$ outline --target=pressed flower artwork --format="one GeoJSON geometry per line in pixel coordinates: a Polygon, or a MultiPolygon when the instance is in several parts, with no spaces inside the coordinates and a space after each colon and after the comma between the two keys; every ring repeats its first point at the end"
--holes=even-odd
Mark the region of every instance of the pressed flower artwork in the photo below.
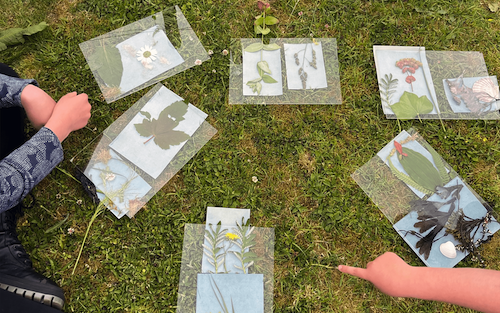
{"type": "Polygon", "coordinates": [[[284,51],[285,55],[288,89],[310,89],[327,88],[327,80],[324,63],[321,43],[297,44],[284,44],[284,51]]]}
{"type": "Polygon", "coordinates": [[[443,84],[448,101],[454,112],[467,113],[474,113],[479,114],[494,111],[498,111],[500,107],[500,98],[498,82],[496,76],[486,77],[470,77],[464,78],[462,75],[453,79],[444,79],[443,84]]]}
{"type": "Polygon", "coordinates": [[[246,209],[237,209],[211,207],[207,208],[207,221],[205,225],[186,224],[184,231],[184,240],[178,295],[177,312],[232,312],[271,312],[273,304],[274,232],[273,228],[260,228],[247,225],[250,211],[246,209]]]}
{"type": "Polygon", "coordinates": [[[150,191],[151,186],[143,179],[125,162],[112,150],[108,150],[110,158],[99,162],[86,169],[85,174],[94,184],[97,191],[97,195],[101,201],[106,197],[112,201],[107,207],[116,217],[121,218],[131,210],[137,210],[145,204],[140,199],[150,191]],[[138,209],[137,203],[142,203],[138,209]]]}
{"type": "Polygon", "coordinates": [[[109,103],[196,65],[208,59],[208,54],[201,44],[187,21],[178,6],[175,6],[105,34],[82,43],[80,47],[103,93],[105,99],[109,103]]]}
{"type": "Polygon", "coordinates": [[[402,131],[372,159],[355,172],[352,176],[359,185],[383,212],[398,232],[427,266],[438,267],[453,267],[469,253],[482,262],[477,247],[490,239],[493,233],[500,229],[499,224],[492,216],[492,209],[475,193],[425,140],[414,131],[402,131]]]}
{"type": "Polygon", "coordinates": [[[238,258],[242,251],[248,252],[248,248],[247,239],[252,239],[254,235],[251,234],[253,228],[244,226],[250,217],[250,210],[246,209],[238,209],[209,207],[207,210],[206,227],[204,245],[204,253],[201,271],[204,273],[246,273],[252,261],[244,262],[238,258]]]}
{"type": "Polygon", "coordinates": [[[106,206],[109,201],[113,202],[108,206],[118,217],[125,215],[132,217],[192,158],[217,131],[205,120],[207,115],[192,105],[182,101],[183,99],[166,88],[161,84],[157,84],[90,143],[70,160],[78,169],[85,168],[85,172],[80,171],[79,179],[94,203],[103,202],[106,206]]]}
{"type": "Polygon", "coordinates": [[[184,103],[182,98],[162,86],[156,93],[132,119],[116,138],[111,142],[110,147],[155,179],[162,173],[165,168],[173,159],[204,121],[207,115],[192,105],[184,103]]]}
{"type": "Polygon", "coordinates": [[[478,52],[456,51],[426,51],[424,47],[373,46],[381,100],[384,112],[388,118],[413,119],[499,119],[498,107],[500,99],[496,77],[489,77],[482,54],[478,52]]]}
{"type": "Polygon", "coordinates": [[[126,92],[144,83],[184,62],[183,58],[179,54],[163,31],[159,26],[154,26],[116,45],[120,53],[123,66],[123,71],[119,86],[121,92],[126,92]],[[163,63],[160,61],[160,57],[167,59],[169,61],[163,63]],[[131,55],[130,51],[137,51],[131,55]]]}
{"type": "Polygon", "coordinates": [[[248,45],[246,40],[241,43],[245,45],[243,57],[243,94],[246,95],[269,96],[277,96],[282,95],[283,91],[282,87],[281,68],[281,56],[280,47],[275,44],[263,45],[260,40],[249,40],[248,45]]]}

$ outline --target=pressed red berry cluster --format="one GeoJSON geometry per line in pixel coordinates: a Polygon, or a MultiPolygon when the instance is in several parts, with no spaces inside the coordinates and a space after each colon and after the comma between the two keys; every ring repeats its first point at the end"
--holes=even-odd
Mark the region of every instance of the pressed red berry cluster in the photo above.
{"type": "Polygon", "coordinates": [[[408,84],[412,84],[412,82],[416,81],[416,78],[411,74],[414,74],[417,69],[422,66],[422,63],[413,58],[404,58],[396,62],[396,66],[397,66],[401,69],[403,73],[407,73],[408,75],[405,80],[408,84]]]}

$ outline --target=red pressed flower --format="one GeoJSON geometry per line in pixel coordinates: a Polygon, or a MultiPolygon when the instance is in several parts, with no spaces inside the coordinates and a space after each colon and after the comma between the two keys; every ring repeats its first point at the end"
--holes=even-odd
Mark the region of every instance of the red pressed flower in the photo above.
{"type": "Polygon", "coordinates": [[[270,7],[270,4],[268,3],[263,2],[259,0],[257,3],[259,10],[263,11],[264,10],[270,7]]]}
{"type": "Polygon", "coordinates": [[[412,76],[407,76],[405,80],[408,84],[410,84],[415,81],[416,81],[416,78],[412,76]]]}
{"type": "Polygon", "coordinates": [[[406,67],[402,69],[402,73],[406,73],[408,71],[408,67],[406,67]]]}
{"type": "Polygon", "coordinates": [[[394,145],[398,153],[402,155],[403,156],[409,156],[405,153],[403,153],[402,149],[402,145],[396,141],[394,139],[394,145]]]}
{"type": "Polygon", "coordinates": [[[415,68],[411,67],[409,67],[408,70],[410,72],[413,74],[415,73],[415,68]]]}

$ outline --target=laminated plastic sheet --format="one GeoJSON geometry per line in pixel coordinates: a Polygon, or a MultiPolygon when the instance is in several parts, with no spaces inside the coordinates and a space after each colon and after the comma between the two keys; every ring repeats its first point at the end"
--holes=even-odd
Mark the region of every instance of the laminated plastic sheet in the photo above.
{"type": "Polygon", "coordinates": [[[81,49],[106,101],[110,103],[174,75],[201,63],[209,59],[209,56],[179,8],[175,6],[100,36],[79,44],[81,49]]]}
{"type": "Polygon", "coordinates": [[[229,104],[342,104],[340,85],[339,67],[336,38],[276,38],[270,39],[269,43],[262,43],[261,39],[253,38],[233,39],[231,46],[229,104]]]}
{"type": "Polygon", "coordinates": [[[373,48],[383,111],[388,119],[500,119],[500,97],[497,76],[489,76],[482,53],[471,51],[428,51],[423,47],[385,46],[374,46],[373,48]]]}
{"type": "Polygon", "coordinates": [[[81,151],[71,159],[74,165],[81,169],[95,187],[98,198],[119,218],[125,215],[132,217],[205,145],[217,131],[205,120],[206,114],[192,105],[184,103],[182,98],[172,92],[161,84],[157,84],[128,110],[81,151]]]}
{"type": "MultiPolygon", "coordinates": [[[[184,230],[184,238],[181,267],[178,294],[177,313],[181,313],[188,312],[192,313],[197,312],[202,312],[197,310],[198,282],[200,275],[205,275],[203,283],[204,287],[210,279],[205,276],[210,275],[219,277],[229,275],[234,275],[229,279],[246,278],[243,276],[252,276],[251,283],[257,285],[255,280],[260,280],[263,286],[263,303],[259,302],[262,298],[255,296],[253,306],[259,307],[263,307],[263,312],[268,313],[272,312],[273,302],[274,262],[274,228],[260,228],[256,227],[253,232],[256,236],[257,245],[250,249],[256,253],[259,258],[250,269],[248,274],[237,274],[233,273],[225,274],[213,274],[209,272],[202,273],[202,260],[204,255],[203,246],[207,224],[186,224],[184,230]]],[[[225,297],[225,301],[229,308],[232,296],[235,301],[238,298],[229,294],[225,297]]],[[[221,281],[218,286],[223,292],[227,286],[221,281]]],[[[207,291],[209,295],[213,295],[213,300],[215,300],[215,295],[210,287],[207,291]]],[[[212,312],[218,312],[216,307],[212,312]]],[[[246,311],[236,309],[236,302],[235,307],[236,311],[246,311]]]]}
{"type": "Polygon", "coordinates": [[[491,215],[491,208],[418,133],[412,130],[402,132],[392,140],[369,161],[352,174],[353,178],[389,220],[395,229],[427,266],[436,267],[453,267],[468,254],[470,249],[463,249],[464,240],[474,242],[474,249],[500,228],[498,223],[491,215]],[[475,225],[470,229],[466,228],[475,225]]]}

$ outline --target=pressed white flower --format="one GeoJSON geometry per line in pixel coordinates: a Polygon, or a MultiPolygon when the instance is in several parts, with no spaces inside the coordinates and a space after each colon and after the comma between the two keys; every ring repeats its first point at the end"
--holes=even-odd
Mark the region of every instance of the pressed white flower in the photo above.
{"type": "Polygon", "coordinates": [[[75,231],[75,229],[71,227],[67,229],[67,231],[68,235],[72,235],[75,231]]]}
{"type": "Polygon", "coordinates": [[[203,62],[199,59],[198,58],[195,62],[195,65],[201,65],[202,63],[203,62]]]}
{"type": "Polygon", "coordinates": [[[149,46],[147,45],[143,47],[137,52],[137,60],[144,64],[143,61],[147,61],[145,62],[150,63],[155,60],[156,60],[157,50],[152,48],[152,46],[149,46]]]}
{"type": "Polygon", "coordinates": [[[256,176],[252,176],[252,182],[257,183],[258,182],[258,178],[256,176]]]}
{"type": "Polygon", "coordinates": [[[211,71],[214,73],[216,73],[216,70],[214,69],[211,71]]]}
{"type": "Polygon", "coordinates": [[[209,50],[208,53],[209,55],[213,55],[214,52],[211,50],[209,50]]]}
{"type": "Polygon", "coordinates": [[[81,205],[83,201],[80,199],[76,201],[77,205],[81,205]]]}
{"type": "Polygon", "coordinates": [[[115,174],[111,173],[107,173],[105,176],[105,180],[109,181],[113,181],[116,177],[115,174]]]}
{"type": "Polygon", "coordinates": [[[222,52],[223,55],[228,55],[228,50],[224,49],[222,52]]]}

